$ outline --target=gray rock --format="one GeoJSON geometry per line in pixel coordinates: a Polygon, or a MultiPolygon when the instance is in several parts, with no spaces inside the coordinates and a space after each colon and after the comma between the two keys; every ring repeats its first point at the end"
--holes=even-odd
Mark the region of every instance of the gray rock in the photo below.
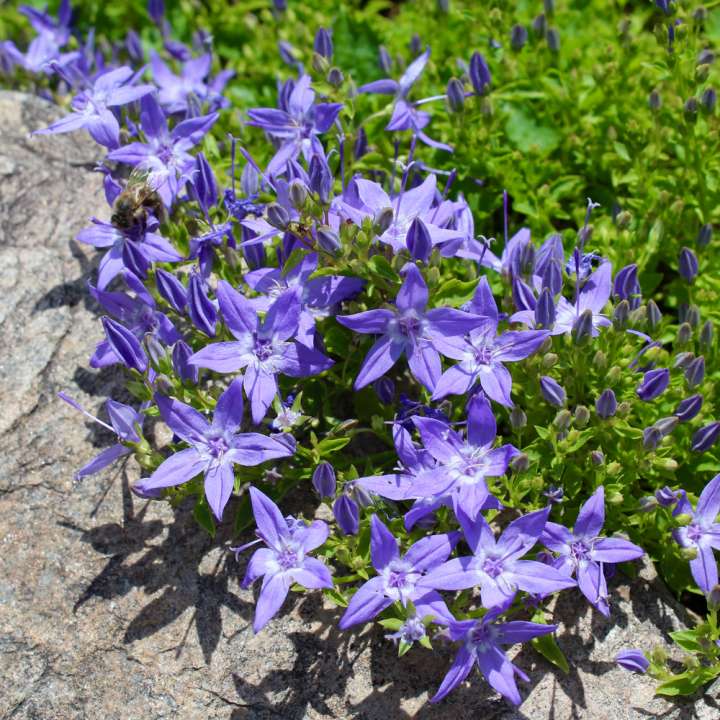
{"type": "Polygon", "coordinates": [[[341,634],[335,627],[339,613],[314,594],[291,596],[277,619],[257,637],[252,633],[253,593],[238,588],[246,559],[238,564],[227,550],[228,528],[213,542],[195,526],[189,510],[138,500],[128,490],[139,471],[132,461],[74,485],[72,472],[111,442],[110,436],[55,398],[64,389],[95,413],[107,395],[121,392],[120,376],[114,371],[90,372],[86,362],[102,332],[83,288],[95,261],[73,238],[91,214],[107,217],[99,175],[90,171],[98,152],[83,136],[29,137],[29,131],[47,125],[58,113],[51,105],[26,95],[0,92],[0,285],[4,302],[0,304],[0,399],[0,543],[0,718],[70,720],[174,718],[195,719],[405,718],[535,720],[577,718],[718,718],[720,711],[712,699],[674,704],[653,697],[652,681],[617,669],[612,659],[623,646],[649,647],[687,618],[647,570],[639,580],[614,585],[614,614],[610,623],[592,613],[576,595],[563,596],[556,614],[564,621],[559,640],[574,669],[566,677],[527,648],[516,659],[530,677],[522,707],[514,711],[476,677],[435,708],[426,704],[451,662],[452,649],[410,652],[401,662],[379,628],[341,634]]]}

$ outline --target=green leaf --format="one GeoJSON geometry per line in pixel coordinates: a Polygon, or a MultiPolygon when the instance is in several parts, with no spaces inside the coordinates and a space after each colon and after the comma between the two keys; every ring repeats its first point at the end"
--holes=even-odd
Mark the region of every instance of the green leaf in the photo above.
{"type": "Polygon", "coordinates": [[[389,262],[383,255],[373,255],[368,261],[368,266],[373,273],[393,283],[399,283],[400,279],[396,272],[394,271],[389,262]]]}
{"type": "Polygon", "coordinates": [[[656,690],[657,694],[672,696],[692,694],[699,688],[720,674],[720,665],[716,665],[711,667],[702,667],[687,671],[681,674],[677,675],[671,680],[661,683],[656,690]]]}
{"type": "Polygon", "coordinates": [[[523,152],[537,151],[544,155],[550,153],[559,145],[561,138],[560,133],[552,127],[541,125],[531,116],[527,110],[512,106],[506,106],[507,119],[506,124],[506,132],[509,139],[517,148],[523,152]]]}
{"type": "Polygon", "coordinates": [[[697,638],[695,630],[688,630],[686,631],[681,631],[671,632],[670,636],[679,647],[691,653],[702,653],[702,647],[697,638]]]}
{"type": "Polygon", "coordinates": [[[193,516],[200,526],[214,539],[216,532],[216,527],[211,510],[204,496],[201,496],[193,509],[193,516]]]}
{"type": "Polygon", "coordinates": [[[531,642],[533,646],[542,656],[565,673],[569,673],[569,665],[562,651],[558,645],[553,635],[547,635],[534,638],[531,642]]]}
{"type": "Polygon", "coordinates": [[[329,455],[338,451],[343,448],[349,443],[350,439],[349,437],[341,437],[339,438],[325,438],[318,444],[316,448],[321,457],[329,455]]]}
{"type": "Polygon", "coordinates": [[[341,593],[335,589],[326,589],[323,591],[325,596],[337,605],[341,607],[347,607],[347,601],[341,593]]]}
{"type": "Polygon", "coordinates": [[[442,284],[433,294],[433,301],[436,306],[448,305],[456,307],[471,299],[477,287],[477,280],[463,281],[453,278],[442,284]]]}

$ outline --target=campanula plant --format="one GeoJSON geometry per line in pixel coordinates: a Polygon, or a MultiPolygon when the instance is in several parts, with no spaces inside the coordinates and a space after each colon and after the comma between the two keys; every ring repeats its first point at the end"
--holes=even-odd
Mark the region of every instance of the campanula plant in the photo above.
{"type": "Polygon", "coordinates": [[[608,58],[563,29],[578,9],[527,17],[522,9],[493,8],[488,14],[455,0],[426,15],[403,7],[393,25],[350,3],[333,18],[316,2],[257,11],[258,41],[252,68],[229,40],[219,18],[237,9],[211,0],[198,11],[214,32],[178,41],[161,2],[150,3],[153,31],[117,39],[109,55],[98,51],[63,1],[58,16],[24,10],[37,35],[24,50],[6,40],[0,49],[1,69],[61,104],[61,119],[38,133],[87,132],[99,143],[109,219],[93,219],[77,239],[103,252],[90,292],[103,310],[91,367],[123,367],[132,404],[106,400],[114,444],[77,472],[87,477],[122,457],[138,460],[132,491],[152,501],[191,505],[202,532],[232,537],[247,589],[261,579],[252,628],[261,633],[279,615],[290,591],[317,592],[336,607],[338,632],[350,633],[369,623],[384,627],[400,652],[430,652],[442,641],[457,650],[455,661],[438,673],[437,703],[478,670],[509,703],[520,704],[525,673],[507,658],[506,647],[527,642],[561,668],[567,664],[548,618],[557,593],[582,594],[602,623],[613,623],[614,576],[632,575],[643,557],[679,596],[695,595],[707,620],[671,636],[688,657],[684,673],[674,675],[661,648],[647,656],[632,647],[617,655],[621,667],[657,677],[662,694],[690,693],[720,674],[717,493],[720,428],[714,385],[719,371],[714,327],[720,290],[713,275],[717,154],[708,150],[715,125],[710,42],[718,17],[665,4],[627,9],[609,37],[604,16],[597,33],[609,43],[608,58]],[[487,32],[487,48],[467,47],[466,12],[487,32]],[[357,47],[371,43],[372,61],[348,55],[349,35],[361,26],[357,47]],[[170,439],[159,448],[147,435],[149,417],[167,427],[170,439]],[[632,97],[611,116],[597,99],[614,92],[632,97]],[[288,495],[305,498],[305,516],[284,515],[288,495]],[[574,49],[582,47],[598,61],[570,70],[574,49]],[[666,15],[683,15],[668,35],[666,15]],[[660,46],[646,28],[662,30],[660,46]],[[448,27],[436,33],[438,12],[448,27]]]}

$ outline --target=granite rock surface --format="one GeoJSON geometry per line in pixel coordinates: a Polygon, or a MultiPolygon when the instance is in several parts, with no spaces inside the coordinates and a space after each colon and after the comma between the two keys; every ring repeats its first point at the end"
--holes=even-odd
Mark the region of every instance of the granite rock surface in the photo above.
{"type": "MultiPolygon", "coordinates": [[[[99,158],[96,147],[82,134],[47,138],[28,135],[57,117],[57,110],[40,98],[0,91],[0,548],[0,717],[16,720],[267,719],[299,720],[304,718],[541,720],[666,718],[680,720],[720,718],[715,692],[673,705],[654,696],[651,680],[619,670],[612,659],[625,646],[649,648],[688,619],[647,568],[636,581],[614,581],[612,622],[592,613],[578,596],[565,596],[558,607],[559,641],[573,669],[565,676],[527,648],[516,659],[530,677],[522,707],[513,710],[476,677],[436,707],[426,704],[451,662],[451,650],[412,652],[401,662],[379,628],[344,634],[335,629],[338,613],[315,594],[290,597],[279,616],[258,637],[252,633],[253,593],[238,588],[244,565],[227,552],[227,530],[213,541],[195,526],[189,510],[139,500],[128,491],[139,471],[132,461],[77,484],[73,472],[113,439],[55,397],[63,389],[95,413],[109,394],[123,400],[121,377],[115,370],[91,371],[86,363],[101,332],[96,309],[88,300],[85,287],[98,258],[73,240],[90,216],[108,217],[99,175],[91,170],[99,158]]],[[[309,501],[298,500],[298,509],[313,512],[309,501]]]]}

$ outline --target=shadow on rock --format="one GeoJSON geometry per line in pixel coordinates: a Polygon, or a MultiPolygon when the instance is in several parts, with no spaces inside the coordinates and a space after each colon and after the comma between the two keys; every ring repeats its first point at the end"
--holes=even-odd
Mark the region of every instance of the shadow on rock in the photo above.
{"type": "Polygon", "coordinates": [[[99,553],[108,557],[104,567],[83,591],[73,607],[75,612],[94,598],[109,600],[126,595],[134,588],[142,588],[146,594],[160,594],[141,608],[126,628],[123,641],[129,643],[149,637],[175,621],[189,608],[193,608],[191,619],[175,650],[179,657],[186,644],[190,630],[194,627],[206,664],[210,663],[222,635],[221,607],[226,606],[249,622],[254,608],[240,600],[228,590],[229,575],[238,573],[232,555],[223,551],[209,571],[200,567],[209,551],[217,549],[218,543],[198,528],[190,507],[184,505],[176,509],[174,520],[168,524],[158,519],[146,520],[146,515],[150,502],[146,502],[138,512],[134,512],[134,503],[139,502],[131,495],[127,473],[122,469],[123,521],[86,529],[67,522],[60,524],[81,533],[81,541],[88,543],[99,553]]]}

